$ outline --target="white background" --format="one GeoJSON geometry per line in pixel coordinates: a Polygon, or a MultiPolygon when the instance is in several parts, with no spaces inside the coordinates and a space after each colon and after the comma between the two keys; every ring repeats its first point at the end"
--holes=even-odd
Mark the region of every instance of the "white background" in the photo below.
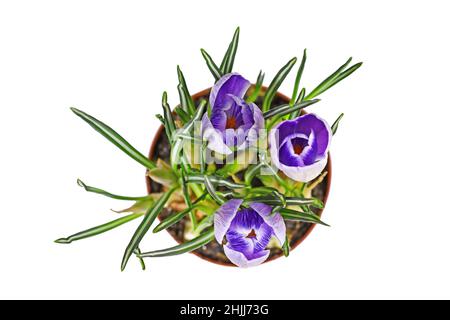
{"type": "MultiPolygon", "coordinates": [[[[449,171],[448,130],[450,118],[448,95],[450,64],[448,5],[446,1],[238,1],[1,1],[0,8],[0,130],[1,137],[0,298],[198,298],[249,299],[272,298],[450,298],[450,220],[448,188],[449,171]],[[219,62],[237,25],[241,26],[241,40],[234,69],[253,81],[261,68],[266,72],[266,85],[281,66],[293,56],[301,57],[303,48],[309,48],[303,84],[310,89],[351,56],[365,64],[357,72],[322,96],[323,100],[310,109],[332,122],[340,112],[346,113],[332,146],[333,177],[330,197],[323,217],[332,227],[317,227],[307,240],[286,258],[251,269],[226,268],[205,262],[192,255],[147,260],[148,271],[142,272],[133,257],[124,273],[119,272],[122,254],[139,221],[132,222],[104,235],[66,245],[55,244],[52,240],[116,218],[109,208],[120,209],[128,204],[85,192],[75,184],[78,176],[87,183],[119,194],[140,195],[145,194],[144,169],[109,143],[68,110],[73,105],[103,120],[117,130],[141,151],[146,154],[159,123],[153,115],[160,112],[161,91],[168,89],[170,104],[177,104],[176,64],[181,65],[192,93],[210,86],[213,80],[198,50],[203,46],[219,62]]],[[[167,233],[146,236],[142,245],[143,250],[164,248],[175,244],[167,233]]],[[[294,78],[294,71],[280,90],[290,95],[294,78]]]]}

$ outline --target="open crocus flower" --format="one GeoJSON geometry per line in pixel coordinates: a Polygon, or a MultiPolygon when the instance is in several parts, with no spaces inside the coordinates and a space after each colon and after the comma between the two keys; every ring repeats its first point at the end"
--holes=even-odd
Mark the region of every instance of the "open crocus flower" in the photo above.
{"type": "Polygon", "coordinates": [[[281,247],[284,243],[286,234],[286,227],[283,219],[279,213],[271,214],[271,207],[261,203],[252,202],[249,207],[240,209],[243,200],[237,199],[232,199],[220,207],[215,214],[214,219],[214,227],[215,237],[218,242],[224,244],[224,251],[229,260],[234,264],[240,267],[249,267],[259,265],[267,259],[270,253],[266,248],[273,235],[278,240],[281,247]]]}
{"type": "Polygon", "coordinates": [[[243,98],[250,85],[250,82],[237,73],[229,73],[220,78],[211,91],[209,101],[212,109],[210,119],[206,113],[202,119],[202,132],[203,136],[208,142],[208,148],[220,154],[229,155],[235,150],[242,150],[251,143],[255,142],[258,136],[258,131],[264,127],[264,119],[261,110],[253,103],[246,103],[243,98]]]}
{"type": "Polygon", "coordinates": [[[330,127],[325,121],[314,114],[307,114],[292,120],[284,121],[277,125],[270,133],[270,148],[271,158],[274,165],[292,179],[297,181],[306,182],[310,181],[318,176],[326,166],[328,154],[328,150],[331,140],[332,133],[330,127]]]}

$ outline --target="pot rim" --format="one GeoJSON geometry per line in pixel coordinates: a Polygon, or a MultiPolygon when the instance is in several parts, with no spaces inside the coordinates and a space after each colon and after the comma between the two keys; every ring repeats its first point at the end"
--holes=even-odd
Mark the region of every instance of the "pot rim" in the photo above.
{"type": "MultiPolygon", "coordinates": [[[[319,210],[318,216],[322,216],[323,211],[325,208],[328,197],[330,192],[332,173],[331,156],[329,151],[328,153],[328,159],[326,168],[327,172],[327,183],[324,195],[323,201],[324,207],[319,210]]],[[[150,147],[148,158],[152,159],[155,152],[158,140],[164,129],[164,125],[160,125],[158,129],[155,134],[150,147]]],[[[196,251],[192,251],[189,253],[193,254],[206,261],[223,266],[232,267],[236,267],[231,263],[226,263],[208,257],[201,254],[196,251]]],[[[306,232],[290,246],[290,251],[292,251],[298,246],[307,238],[314,228],[315,228],[316,224],[310,224],[310,225],[306,232]]],[[[192,97],[194,101],[210,93],[211,88],[208,88],[195,93],[192,97]]],[[[276,96],[285,101],[289,103],[290,99],[287,96],[280,92],[276,92],[276,96]]],[[[272,256],[267,259],[264,263],[266,263],[280,258],[284,254],[280,253],[272,256]]],[[[150,179],[147,174],[145,177],[146,181],[147,191],[149,195],[151,192],[151,186],[150,179]]],[[[173,239],[179,244],[183,243],[177,239],[173,234],[166,230],[173,239]]],[[[261,89],[265,91],[267,90],[267,86],[261,86],[261,89]]],[[[160,220],[159,214],[157,219],[160,220]]],[[[254,87],[254,84],[251,85],[254,87]]]]}

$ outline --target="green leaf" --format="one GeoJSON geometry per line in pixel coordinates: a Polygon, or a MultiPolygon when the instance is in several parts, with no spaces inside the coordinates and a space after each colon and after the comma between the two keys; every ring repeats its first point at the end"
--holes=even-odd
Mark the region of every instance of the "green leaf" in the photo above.
{"type": "Polygon", "coordinates": [[[225,201],[217,194],[213,185],[211,181],[208,176],[209,175],[204,175],[204,182],[206,189],[213,200],[217,202],[220,205],[222,205],[225,201]]]}
{"type": "Polygon", "coordinates": [[[333,80],[346,68],[353,58],[351,57],[334,72],[324,80],[315,88],[307,95],[307,99],[315,97],[325,91],[326,89],[333,80]]]}
{"type": "Polygon", "coordinates": [[[170,227],[178,222],[182,220],[185,215],[191,212],[197,208],[197,205],[192,205],[192,207],[188,208],[185,209],[179,212],[175,212],[175,213],[169,216],[162,221],[153,229],[153,233],[157,233],[170,227]]]}
{"type": "MultiPolygon", "coordinates": [[[[208,180],[209,178],[210,182],[217,186],[221,186],[226,187],[230,189],[238,189],[247,188],[247,186],[243,184],[239,184],[222,178],[214,175],[208,175],[208,180]]],[[[202,175],[194,173],[189,173],[186,177],[187,182],[190,183],[204,183],[204,175],[202,175]]]]}
{"type": "Polygon", "coordinates": [[[162,195],[155,203],[153,207],[152,207],[146,212],[143,220],[136,230],[129,243],[124,253],[121,266],[121,270],[124,270],[130,257],[138,246],[145,235],[158,215],[161,211],[168,200],[177,187],[174,187],[162,195]]]}
{"type": "MultiPolygon", "coordinates": [[[[189,92],[186,82],[185,78],[179,66],[177,66],[177,71],[179,83],[182,85],[183,94],[185,98],[187,104],[186,109],[191,115],[194,114],[195,110],[195,104],[189,92]]],[[[180,94],[180,101],[181,99],[181,92],[180,94]]]]}
{"type": "Polygon", "coordinates": [[[360,67],[364,63],[360,62],[352,66],[340,74],[338,75],[340,76],[336,77],[331,85],[327,87],[327,89],[331,88],[333,86],[344,79],[350,75],[360,67]]]}
{"type": "Polygon", "coordinates": [[[162,104],[164,116],[164,121],[165,125],[166,133],[170,141],[174,140],[173,139],[173,135],[176,129],[176,127],[173,119],[171,110],[169,105],[167,101],[167,92],[163,92],[162,99],[162,104]]]}
{"type": "Polygon", "coordinates": [[[305,205],[311,205],[315,207],[323,208],[323,205],[321,201],[315,198],[290,197],[281,198],[282,194],[272,194],[274,195],[257,196],[247,197],[247,201],[257,202],[261,202],[269,205],[278,206],[289,206],[296,205],[300,206],[305,205]]]}
{"type": "Polygon", "coordinates": [[[220,68],[222,74],[226,74],[232,72],[232,69],[234,64],[235,56],[237,51],[239,40],[240,27],[237,27],[227,50],[222,61],[220,68]]]}
{"type": "Polygon", "coordinates": [[[109,222],[74,234],[66,238],[61,238],[54,241],[57,243],[64,244],[68,244],[72,242],[101,234],[108,231],[118,227],[143,215],[142,213],[134,213],[109,222]]]}
{"type": "MultiPolygon", "coordinates": [[[[185,170],[183,169],[181,170],[182,186],[183,196],[187,207],[190,208],[192,207],[192,203],[190,197],[189,191],[189,187],[186,181],[185,172],[185,170]]],[[[189,217],[191,221],[194,230],[197,225],[197,220],[195,215],[193,211],[191,210],[189,213],[189,217]]]]}
{"type": "Polygon", "coordinates": [[[165,122],[164,117],[160,114],[156,114],[155,117],[161,122],[163,126],[165,126],[165,122]]]}
{"type": "Polygon", "coordinates": [[[320,99],[314,99],[312,100],[302,101],[302,102],[293,106],[288,105],[290,104],[285,104],[280,106],[276,108],[271,109],[268,111],[263,113],[264,119],[268,119],[274,116],[282,117],[283,116],[294,112],[295,111],[300,110],[307,107],[320,101],[320,99]]]}
{"type": "Polygon", "coordinates": [[[141,265],[142,270],[144,271],[146,270],[146,266],[144,260],[140,257],[141,251],[139,247],[136,250],[136,255],[141,265]]]}
{"type": "Polygon", "coordinates": [[[288,257],[290,252],[290,245],[289,240],[287,235],[286,234],[285,241],[286,242],[284,242],[282,247],[283,253],[285,257],[288,257]]]}
{"type": "MultiPolygon", "coordinates": [[[[173,145],[171,149],[170,160],[171,165],[174,172],[177,172],[178,165],[180,161],[180,155],[182,151],[183,145],[183,139],[179,139],[175,134],[173,145]]],[[[187,135],[193,127],[196,121],[200,120],[205,108],[206,102],[205,100],[202,100],[199,105],[194,115],[190,121],[183,126],[184,127],[177,131],[181,135],[187,135]]]]}
{"type": "Polygon", "coordinates": [[[157,233],[170,227],[176,223],[182,220],[185,215],[194,210],[201,207],[200,202],[205,198],[208,193],[204,192],[202,195],[193,202],[191,207],[186,209],[179,212],[176,212],[167,217],[163,220],[154,228],[153,233],[157,233]]]}
{"type": "Polygon", "coordinates": [[[332,125],[331,128],[331,129],[333,136],[336,132],[338,128],[339,123],[343,116],[344,116],[344,112],[343,114],[342,112],[332,125]]]}
{"type": "Polygon", "coordinates": [[[111,142],[124,152],[129,156],[144,166],[150,169],[152,169],[157,166],[145,156],[143,155],[132,146],[121,136],[111,128],[99,120],[80,110],[75,108],[70,108],[74,113],[86,122],[93,128],[111,142]]]}
{"type": "Polygon", "coordinates": [[[289,104],[292,106],[293,105],[294,105],[297,100],[297,95],[304,68],[306,61],[307,56],[306,53],[306,49],[304,49],[303,57],[297,73],[294,85],[293,93],[289,104]]]}
{"type": "MultiPolygon", "coordinates": [[[[301,104],[304,100],[306,89],[304,88],[302,88],[298,97],[294,105],[296,105],[301,104]]],[[[289,116],[290,119],[294,119],[298,117],[300,115],[301,109],[298,109],[291,113],[289,116]]]]}
{"type": "Polygon", "coordinates": [[[121,200],[141,200],[149,198],[147,197],[149,196],[134,197],[128,196],[124,196],[113,194],[101,189],[86,185],[82,180],[78,179],[77,180],[77,184],[82,187],[88,192],[91,192],[99,194],[106,196],[110,198],[121,200]]]}
{"type": "Polygon", "coordinates": [[[339,82],[347,77],[359,68],[362,64],[362,62],[356,64],[352,66],[346,70],[345,69],[352,60],[351,56],[348,60],[333,73],[323,81],[305,97],[305,100],[309,100],[321,94],[339,82]]]}
{"type": "Polygon", "coordinates": [[[134,204],[127,208],[120,210],[111,210],[117,213],[123,213],[127,212],[134,213],[145,213],[148,209],[150,207],[154,205],[155,200],[154,196],[158,194],[154,193],[147,196],[149,197],[142,200],[137,200],[134,204]]]}
{"type": "Polygon", "coordinates": [[[161,167],[157,167],[148,171],[147,175],[154,181],[165,186],[171,187],[172,186],[177,182],[178,178],[170,168],[161,167]]]}
{"type": "Polygon", "coordinates": [[[246,185],[251,185],[252,182],[254,178],[260,171],[265,165],[265,164],[261,162],[257,164],[249,166],[244,175],[244,180],[246,185]]]}
{"type": "Polygon", "coordinates": [[[143,257],[161,257],[177,255],[193,251],[211,242],[214,238],[214,229],[211,229],[197,237],[191,240],[176,246],[169,248],[161,250],[154,251],[143,253],[139,256],[143,257]]]}
{"type": "Polygon", "coordinates": [[[284,208],[279,211],[283,218],[287,220],[291,220],[318,224],[329,226],[329,225],[320,220],[320,217],[319,217],[311,212],[312,213],[306,213],[293,210],[284,208]]]}
{"type": "Polygon", "coordinates": [[[294,57],[287,64],[281,68],[272,81],[269,86],[266,92],[263,103],[262,108],[263,112],[267,112],[270,108],[273,99],[277,91],[284,80],[298,59],[294,57]]]}
{"type": "Polygon", "coordinates": [[[263,81],[264,81],[265,74],[261,70],[258,75],[256,83],[252,93],[246,100],[246,102],[250,103],[256,101],[260,93],[263,81]]]}
{"type": "Polygon", "coordinates": [[[212,59],[210,55],[203,49],[201,49],[201,51],[203,58],[204,58],[208,68],[214,77],[216,81],[220,79],[222,75],[222,72],[212,59]]]}
{"type": "Polygon", "coordinates": [[[188,122],[190,118],[189,114],[185,111],[179,106],[176,106],[174,110],[175,112],[179,117],[183,123],[184,124],[188,122]]]}

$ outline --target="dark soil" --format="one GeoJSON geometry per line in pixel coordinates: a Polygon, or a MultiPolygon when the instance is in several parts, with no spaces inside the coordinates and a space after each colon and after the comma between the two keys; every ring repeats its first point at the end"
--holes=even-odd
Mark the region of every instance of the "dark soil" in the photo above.
{"type": "MultiPolygon", "coordinates": [[[[224,254],[222,245],[213,240],[212,242],[194,251],[195,254],[207,260],[227,265],[232,265],[224,254]]],[[[313,225],[309,223],[286,221],[287,232],[291,248],[295,247],[306,237],[313,225]]],[[[152,160],[156,160],[160,158],[169,163],[170,151],[170,146],[164,130],[160,136],[156,136],[157,142],[154,152],[151,156],[152,160]]],[[[180,243],[185,241],[184,236],[185,225],[189,218],[186,216],[183,220],[166,230],[180,243]]],[[[323,181],[313,190],[313,196],[325,202],[326,192],[328,188],[329,178],[328,174],[323,181]]],[[[161,192],[161,185],[154,182],[147,178],[150,192],[161,192]]],[[[283,255],[282,251],[276,248],[272,248],[268,261],[272,260],[283,255]]],[[[281,96],[277,95],[272,104],[277,106],[288,102],[281,96]]],[[[173,213],[172,209],[165,208],[158,217],[163,219],[173,213]]],[[[321,216],[323,210],[314,209],[315,213],[321,216]]],[[[255,104],[261,105],[262,101],[257,100],[255,104]]],[[[325,170],[329,170],[329,163],[325,170]]],[[[198,100],[203,97],[199,96],[198,100]]]]}

